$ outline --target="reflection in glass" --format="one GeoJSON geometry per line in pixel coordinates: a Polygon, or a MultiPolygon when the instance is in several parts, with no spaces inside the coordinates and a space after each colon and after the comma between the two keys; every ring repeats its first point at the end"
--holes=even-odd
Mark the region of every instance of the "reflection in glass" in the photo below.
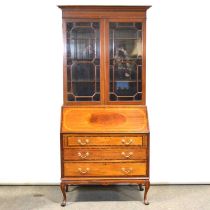
{"type": "Polygon", "coordinates": [[[66,24],[67,44],[67,95],[68,101],[100,101],[100,53],[99,26],[100,26],[98,22],[69,22],[66,24]]]}
{"type": "Polygon", "coordinates": [[[95,77],[95,69],[94,64],[90,63],[74,63],[72,66],[72,81],[94,81],[95,77]]]}
{"type": "Polygon", "coordinates": [[[142,70],[141,72],[142,66],[142,23],[127,22],[116,23],[112,22],[109,26],[110,36],[109,45],[110,55],[110,101],[134,101],[141,100],[142,94],[142,70]]]}

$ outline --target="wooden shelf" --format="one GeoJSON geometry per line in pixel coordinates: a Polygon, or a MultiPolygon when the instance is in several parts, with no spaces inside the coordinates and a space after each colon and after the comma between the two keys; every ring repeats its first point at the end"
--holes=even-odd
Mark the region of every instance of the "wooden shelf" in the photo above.
{"type": "Polygon", "coordinates": [[[68,40],[88,40],[86,41],[93,40],[99,40],[99,38],[72,38],[68,37],[70,38],[67,37],[68,40]]]}
{"type": "Polygon", "coordinates": [[[78,83],[86,83],[90,82],[91,84],[91,82],[96,83],[94,82],[100,83],[100,81],[88,80],[71,80],[73,81],[69,81],[67,82],[78,83]]]}
{"type": "MultiPolygon", "coordinates": [[[[114,40],[139,40],[139,38],[114,38],[114,40]]],[[[110,39],[111,40],[113,40],[112,36],[110,39]]]]}
{"type": "Polygon", "coordinates": [[[114,80],[116,81],[112,81],[112,83],[115,82],[138,82],[140,81],[132,80],[114,80]]]}

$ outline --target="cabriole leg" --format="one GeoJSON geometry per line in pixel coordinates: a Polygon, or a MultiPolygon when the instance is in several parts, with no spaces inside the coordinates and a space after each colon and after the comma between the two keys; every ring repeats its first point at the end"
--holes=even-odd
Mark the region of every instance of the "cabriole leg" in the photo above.
{"type": "Polygon", "coordinates": [[[149,205],[148,199],[147,198],[147,194],[150,187],[150,181],[148,180],[145,181],[145,186],[144,199],[144,203],[145,205],[149,205]]]}
{"type": "Polygon", "coordinates": [[[66,206],[66,184],[62,182],[61,182],[60,186],[63,196],[63,200],[61,204],[62,207],[66,206]]]}

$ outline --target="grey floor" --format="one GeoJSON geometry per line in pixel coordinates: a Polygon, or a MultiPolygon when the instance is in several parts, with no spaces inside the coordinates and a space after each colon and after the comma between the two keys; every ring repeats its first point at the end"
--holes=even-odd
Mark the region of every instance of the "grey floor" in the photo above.
{"type": "Polygon", "coordinates": [[[139,192],[137,185],[131,185],[127,186],[74,186],[70,187],[70,192],[68,192],[68,202],[66,207],[60,207],[61,193],[58,186],[0,186],[0,210],[77,210],[152,210],[210,210],[210,185],[173,185],[151,186],[150,190],[148,194],[150,205],[146,207],[143,203],[143,192],[139,192]]]}

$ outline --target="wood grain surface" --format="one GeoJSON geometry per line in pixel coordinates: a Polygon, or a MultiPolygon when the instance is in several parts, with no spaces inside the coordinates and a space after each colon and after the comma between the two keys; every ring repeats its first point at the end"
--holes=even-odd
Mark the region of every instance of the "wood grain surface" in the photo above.
{"type": "Polygon", "coordinates": [[[93,108],[85,107],[63,107],[62,112],[62,116],[61,133],[69,132],[74,133],[80,132],[79,133],[110,133],[114,132],[121,133],[147,133],[149,132],[147,116],[147,111],[146,106],[140,106],[138,107],[97,107],[93,108]]]}
{"type": "Polygon", "coordinates": [[[132,146],[136,145],[141,146],[146,146],[147,144],[147,139],[146,135],[136,136],[113,136],[113,134],[110,134],[110,136],[104,136],[100,135],[96,136],[74,136],[64,135],[63,138],[63,143],[64,147],[79,146],[109,146],[113,145],[126,146],[132,146]]]}
{"type": "Polygon", "coordinates": [[[105,163],[87,162],[75,162],[77,163],[69,162],[64,162],[64,175],[67,176],[118,176],[146,176],[146,163],[138,163],[140,162],[135,163],[125,162],[115,163],[103,162],[105,163]]]}
{"type": "Polygon", "coordinates": [[[146,160],[146,154],[147,150],[144,148],[133,147],[125,148],[120,147],[114,148],[100,147],[102,148],[72,148],[64,149],[64,160],[112,160],[146,160]]]}

